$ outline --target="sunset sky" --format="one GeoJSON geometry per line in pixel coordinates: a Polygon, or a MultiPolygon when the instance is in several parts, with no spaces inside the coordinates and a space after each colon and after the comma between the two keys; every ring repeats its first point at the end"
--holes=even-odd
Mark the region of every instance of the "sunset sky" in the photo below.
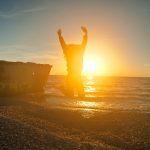
{"type": "Polygon", "coordinates": [[[58,40],[57,31],[61,27],[64,37],[68,43],[81,43],[82,39],[82,33],[80,27],[83,25],[88,27],[89,37],[84,59],[86,62],[90,61],[96,64],[95,71],[93,71],[95,75],[124,76],[150,76],[150,4],[150,0],[0,0],[0,60],[21,61],[27,62],[48,63],[53,65],[52,74],[66,74],[66,68],[63,53],[58,40]]]}

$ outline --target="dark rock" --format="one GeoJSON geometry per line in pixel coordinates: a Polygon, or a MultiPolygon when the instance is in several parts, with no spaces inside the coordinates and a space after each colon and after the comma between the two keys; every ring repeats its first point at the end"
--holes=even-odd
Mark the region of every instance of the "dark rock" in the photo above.
{"type": "Polygon", "coordinates": [[[42,91],[45,84],[47,80],[52,66],[48,64],[38,64],[29,62],[25,63],[21,62],[16,62],[0,61],[0,95],[9,95],[22,93],[37,92],[42,91]]]}

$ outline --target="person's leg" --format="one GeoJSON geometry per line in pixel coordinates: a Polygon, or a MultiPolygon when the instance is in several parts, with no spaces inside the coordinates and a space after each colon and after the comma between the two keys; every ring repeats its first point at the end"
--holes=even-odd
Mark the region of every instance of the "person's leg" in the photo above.
{"type": "Polygon", "coordinates": [[[73,97],[74,96],[74,92],[73,81],[72,77],[69,75],[67,77],[67,85],[66,92],[66,96],[73,97]]]}
{"type": "Polygon", "coordinates": [[[78,97],[82,97],[81,98],[85,97],[84,88],[82,78],[80,74],[77,78],[77,82],[75,83],[77,83],[77,87],[76,85],[78,93],[78,97]]]}

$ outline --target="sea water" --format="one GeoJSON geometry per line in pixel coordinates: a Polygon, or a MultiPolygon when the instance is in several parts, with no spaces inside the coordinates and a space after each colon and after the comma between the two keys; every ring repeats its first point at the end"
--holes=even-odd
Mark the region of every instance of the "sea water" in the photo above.
{"type": "Polygon", "coordinates": [[[62,91],[63,88],[65,84],[66,78],[65,76],[49,76],[49,78],[47,84],[45,88],[45,92],[46,98],[49,103],[51,107],[56,108],[66,109],[77,110],[81,110],[87,112],[102,111],[102,112],[115,110],[124,111],[137,111],[143,113],[150,113],[150,78],[146,77],[84,77],[83,80],[85,92],[86,97],[83,99],[77,98],[79,97],[69,98],[65,97],[62,91]]]}

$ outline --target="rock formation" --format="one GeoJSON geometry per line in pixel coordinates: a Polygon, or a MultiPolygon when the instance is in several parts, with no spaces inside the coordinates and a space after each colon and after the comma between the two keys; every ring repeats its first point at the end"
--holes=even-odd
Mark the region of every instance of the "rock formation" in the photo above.
{"type": "Polygon", "coordinates": [[[27,63],[20,62],[16,62],[0,61],[0,95],[9,95],[13,94],[26,93],[33,92],[42,91],[44,86],[45,86],[47,80],[52,66],[48,64],[39,64],[27,62],[27,63]]]}

